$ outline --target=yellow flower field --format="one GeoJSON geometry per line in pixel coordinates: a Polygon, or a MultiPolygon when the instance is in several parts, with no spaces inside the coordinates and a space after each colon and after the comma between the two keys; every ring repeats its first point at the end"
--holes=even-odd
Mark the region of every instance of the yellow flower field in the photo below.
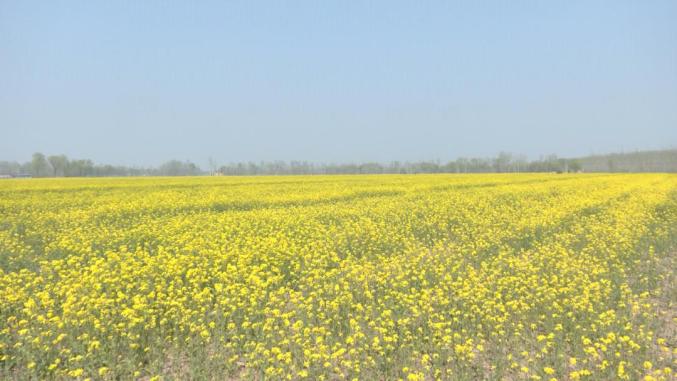
{"type": "Polygon", "coordinates": [[[677,175],[612,175],[488,175],[413,175],[2,180],[0,184],[0,379],[137,379],[436,380],[673,380],[677,358],[677,257],[677,175]]]}

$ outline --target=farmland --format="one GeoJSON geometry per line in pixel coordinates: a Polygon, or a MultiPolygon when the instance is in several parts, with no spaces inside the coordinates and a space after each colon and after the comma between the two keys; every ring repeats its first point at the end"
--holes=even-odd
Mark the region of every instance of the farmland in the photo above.
{"type": "Polygon", "coordinates": [[[673,380],[677,356],[677,288],[675,276],[677,245],[677,176],[661,174],[492,175],[410,175],[3,180],[0,184],[0,379],[278,379],[301,380],[371,379],[649,380],[673,380]]]}

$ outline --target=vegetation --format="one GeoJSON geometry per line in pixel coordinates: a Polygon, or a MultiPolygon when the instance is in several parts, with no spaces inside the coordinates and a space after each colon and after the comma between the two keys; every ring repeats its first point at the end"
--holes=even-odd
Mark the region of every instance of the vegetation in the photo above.
{"type": "Polygon", "coordinates": [[[224,175],[270,175],[293,174],[409,174],[432,173],[506,173],[529,172],[576,172],[580,170],[580,165],[576,160],[560,159],[553,155],[540,160],[530,162],[521,156],[516,156],[506,153],[501,153],[495,158],[462,158],[443,164],[436,162],[393,162],[386,165],[374,162],[357,164],[337,164],[319,165],[307,162],[295,161],[288,163],[284,162],[238,163],[221,166],[217,172],[224,175]]]}
{"type": "Polygon", "coordinates": [[[43,154],[38,152],[33,154],[32,160],[23,164],[16,162],[0,161],[0,175],[10,176],[53,177],[86,177],[141,176],[194,176],[203,174],[202,170],[195,164],[187,161],[170,160],[157,168],[143,168],[107,165],[97,165],[88,159],[79,159],[73,160],[64,155],[55,155],[47,157],[43,154]]]}
{"type": "Polygon", "coordinates": [[[362,379],[367,380],[498,379],[521,380],[673,380],[677,320],[674,315],[677,232],[677,179],[674,175],[590,175],[510,174],[498,175],[343,176],[219,178],[9,180],[0,184],[0,379],[284,379],[297,380],[362,379]]]}
{"type": "Polygon", "coordinates": [[[668,150],[641,151],[626,153],[618,153],[603,155],[594,155],[585,157],[578,159],[583,169],[588,172],[670,172],[674,173],[677,172],[677,149],[672,149],[668,150]]]}
{"type": "Polygon", "coordinates": [[[317,164],[304,161],[245,162],[228,164],[219,166],[210,158],[210,169],[207,173],[193,163],[171,160],[156,168],[141,168],[106,165],[96,165],[90,160],[70,160],[64,155],[57,155],[46,157],[41,153],[34,153],[32,161],[22,164],[15,162],[0,161],[0,175],[10,176],[27,175],[34,177],[91,177],[120,176],[172,176],[219,175],[284,175],[335,174],[408,174],[431,173],[490,173],[555,172],[559,173],[578,172],[677,172],[677,149],[657,151],[645,151],[622,154],[599,155],[572,159],[559,158],[555,155],[550,155],[538,160],[528,161],[524,156],[501,153],[494,158],[461,158],[443,164],[437,161],[421,162],[395,162],[384,164],[374,162],[355,164],[317,164]]]}

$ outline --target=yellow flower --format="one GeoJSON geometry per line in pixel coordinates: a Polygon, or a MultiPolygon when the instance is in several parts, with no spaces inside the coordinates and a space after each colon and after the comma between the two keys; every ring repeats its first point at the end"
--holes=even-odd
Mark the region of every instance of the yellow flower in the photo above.
{"type": "Polygon", "coordinates": [[[68,373],[69,376],[74,377],[79,377],[83,375],[84,373],[84,369],[80,368],[72,370],[71,369],[68,373]]]}

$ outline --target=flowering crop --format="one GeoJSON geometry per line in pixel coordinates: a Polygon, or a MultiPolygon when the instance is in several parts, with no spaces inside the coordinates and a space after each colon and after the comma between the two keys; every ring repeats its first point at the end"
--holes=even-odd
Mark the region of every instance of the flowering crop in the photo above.
{"type": "Polygon", "coordinates": [[[521,175],[305,176],[277,177],[6,180],[0,183],[0,379],[263,379],[316,380],[356,379],[453,380],[501,379],[520,380],[672,380],[677,359],[676,269],[677,237],[677,175],[521,175]]]}

